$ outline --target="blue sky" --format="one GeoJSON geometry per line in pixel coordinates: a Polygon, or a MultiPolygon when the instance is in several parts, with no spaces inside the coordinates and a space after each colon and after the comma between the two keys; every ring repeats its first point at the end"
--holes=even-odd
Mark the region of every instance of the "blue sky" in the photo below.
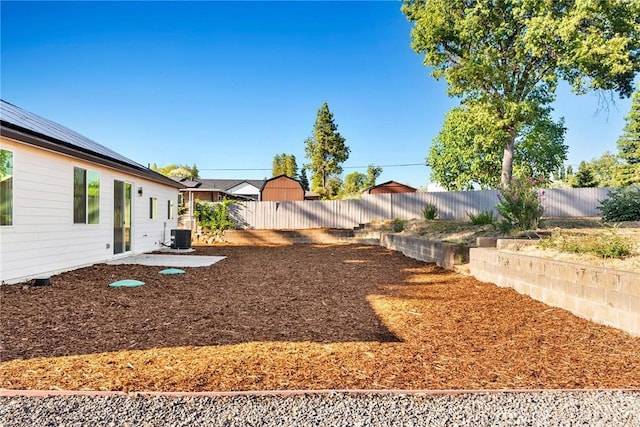
{"type": "MultiPolygon", "coordinates": [[[[445,82],[434,80],[410,46],[410,26],[396,1],[370,2],[1,2],[1,62],[0,93],[4,100],[62,124],[142,164],[196,163],[203,178],[268,178],[274,154],[294,154],[301,166],[304,162],[304,140],[311,135],[318,108],[326,101],[351,151],[344,172],[365,171],[368,164],[383,165],[384,172],[378,181],[397,180],[420,188],[431,181],[424,161],[431,142],[442,126],[444,114],[458,101],[447,97],[445,82]],[[420,164],[401,168],[386,165],[420,164]]],[[[597,94],[577,96],[561,85],[555,106],[555,116],[564,116],[568,130],[565,142],[569,147],[569,165],[597,157],[607,150],[614,152],[631,101],[617,99],[600,113],[597,94]]]]}

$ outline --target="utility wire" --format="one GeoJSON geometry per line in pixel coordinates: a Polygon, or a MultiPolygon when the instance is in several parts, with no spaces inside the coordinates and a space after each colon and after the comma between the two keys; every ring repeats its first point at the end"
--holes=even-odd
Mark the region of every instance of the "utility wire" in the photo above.
{"type": "MultiPolygon", "coordinates": [[[[203,171],[271,171],[273,168],[198,168],[198,170],[203,171]]],[[[402,167],[423,166],[427,166],[423,163],[409,163],[405,164],[381,165],[372,165],[375,167],[389,168],[392,167],[402,167]]],[[[360,169],[367,168],[371,165],[364,166],[344,166],[343,169],[360,169]]]]}

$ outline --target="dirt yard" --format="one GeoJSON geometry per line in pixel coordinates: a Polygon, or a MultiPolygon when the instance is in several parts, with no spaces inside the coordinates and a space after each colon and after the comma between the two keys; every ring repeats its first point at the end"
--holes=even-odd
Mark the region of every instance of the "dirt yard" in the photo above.
{"type": "Polygon", "coordinates": [[[640,387],[640,340],[618,330],[594,324],[516,293],[404,257],[398,253],[374,246],[336,245],[298,245],[246,247],[221,246],[197,248],[197,254],[227,256],[225,260],[206,268],[187,268],[184,276],[161,276],[159,267],[98,265],[55,276],[50,287],[15,285],[0,287],[1,308],[0,389],[64,389],[180,391],[364,388],[370,389],[587,388],[640,387]],[[108,288],[109,282],[130,278],[147,282],[139,288],[108,288]]]}

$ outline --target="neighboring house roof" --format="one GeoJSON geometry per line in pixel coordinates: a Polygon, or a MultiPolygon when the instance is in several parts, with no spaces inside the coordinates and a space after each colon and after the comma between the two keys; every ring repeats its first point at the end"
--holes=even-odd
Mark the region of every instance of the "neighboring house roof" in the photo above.
{"type": "Polygon", "coordinates": [[[305,200],[318,200],[320,199],[320,195],[317,193],[310,191],[305,191],[305,196],[304,194],[305,200]]]}
{"type": "Polygon", "coordinates": [[[227,192],[234,194],[255,195],[259,195],[259,189],[253,185],[246,182],[241,183],[227,189],[227,192]]]}
{"type": "Polygon", "coordinates": [[[87,160],[121,170],[146,178],[150,180],[177,188],[184,187],[181,183],[164,176],[76,132],[57,123],[34,114],[3,100],[0,100],[0,113],[1,135],[25,143],[87,160]]]}
{"type": "Polygon", "coordinates": [[[286,178],[293,181],[297,182],[300,186],[302,189],[302,184],[298,180],[291,177],[285,174],[280,174],[282,175],[275,176],[271,178],[265,180],[261,182],[260,192],[262,192],[264,188],[269,182],[283,178],[286,178]]]}
{"type": "Polygon", "coordinates": [[[200,186],[201,184],[199,181],[195,180],[191,180],[181,177],[171,177],[174,181],[179,182],[187,188],[196,188],[200,186]]]}
{"type": "Polygon", "coordinates": [[[373,190],[381,187],[398,188],[404,188],[412,190],[414,192],[418,190],[408,185],[404,184],[391,180],[386,182],[369,187],[364,189],[362,193],[369,193],[373,190]]]}
{"type": "Polygon", "coordinates": [[[226,191],[243,183],[246,183],[251,185],[258,189],[260,189],[264,182],[264,180],[233,179],[199,179],[198,181],[202,184],[197,188],[205,189],[214,189],[219,190],[226,191]]]}

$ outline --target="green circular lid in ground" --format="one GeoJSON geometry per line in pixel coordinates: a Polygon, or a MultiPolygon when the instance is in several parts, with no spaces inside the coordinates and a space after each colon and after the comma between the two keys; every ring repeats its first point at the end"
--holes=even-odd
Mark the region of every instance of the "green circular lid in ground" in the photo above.
{"type": "Polygon", "coordinates": [[[160,271],[159,274],[168,275],[180,274],[184,274],[185,272],[184,270],[173,268],[169,268],[160,271]]]}
{"type": "Polygon", "coordinates": [[[109,284],[109,287],[136,287],[144,285],[145,283],[141,281],[130,279],[125,279],[123,280],[117,281],[109,284]]]}

